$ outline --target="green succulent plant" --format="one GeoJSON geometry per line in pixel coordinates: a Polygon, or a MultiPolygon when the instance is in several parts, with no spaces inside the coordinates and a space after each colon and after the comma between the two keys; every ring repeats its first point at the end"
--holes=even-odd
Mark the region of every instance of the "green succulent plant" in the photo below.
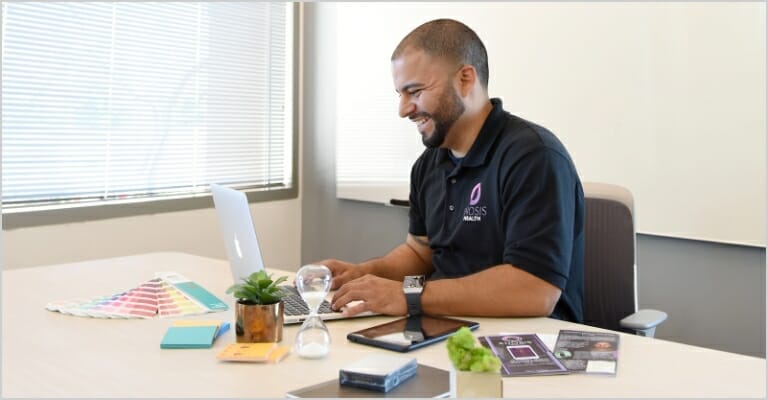
{"type": "Polygon", "coordinates": [[[486,347],[476,345],[475,338],[468,327],[463,327],[447,339],[447,346],[449,357],[456,369],[462,371],[485,372],[498,372],[501,367],[501,361],[486,347]]]}
{"type": "Polygon", "coordinates": [[[229,287],[225,292],[231,294],[241,302],[245,304],[264,305],[278,303],[285,294],[279,289],[278,285],[287,280],[287,276],[282,276],[276,280],[272,281],[272,275],[262,270],[251,274],[246,278],[242,278],[243,283],[237,283],[229,287]]]}

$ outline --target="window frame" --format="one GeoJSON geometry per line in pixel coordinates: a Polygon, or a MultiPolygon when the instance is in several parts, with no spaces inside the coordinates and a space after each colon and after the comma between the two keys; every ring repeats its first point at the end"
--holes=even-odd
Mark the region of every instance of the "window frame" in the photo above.
{"type": "MultiPolygon", "coordinates": [[[[2,230],[59,224],[94,221],[106,219],[202,209],[213,207],[211,192],[207,191],[182,196],[133,200],[108,200],[97,203],[85,204],[67,204],[52,206],[21,208],[9,211],[2,208],[1,198],[0,199],[2,230]]],[[[249,203],[291,199],[298,198],[299,172],[298,158],[299,152],[299,110],[301,102],[300,96],[301,28],[300,24],[302,8],[299,3],[294,3],[292,14],[292,55],[292,99],[291,138],[292,142],[291,161],[292,167],[290,187],[276,189],[264,188],[243,188],[249,203]]],[[[2,171],[2,154],[0,150],[0,174],[2,171]]],[[[0,80],[0,90],[3,85],[0,80]]],[[[0,137],[2,137],[2,132],[0,127],[0,137]]],[[[2,194],[2,189],[0,184],[0,194],[2,194]]]]}

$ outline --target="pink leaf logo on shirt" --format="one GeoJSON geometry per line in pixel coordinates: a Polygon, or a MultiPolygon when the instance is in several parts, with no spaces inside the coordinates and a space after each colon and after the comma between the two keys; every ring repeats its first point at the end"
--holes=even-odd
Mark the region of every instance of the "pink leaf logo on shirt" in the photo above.
{"type": "Polygon", "coordinates": [[[481,183],[477,183],[474,187],[471,192],[469,205],[472,206],[478,204],[481,198],[481,183]]]}

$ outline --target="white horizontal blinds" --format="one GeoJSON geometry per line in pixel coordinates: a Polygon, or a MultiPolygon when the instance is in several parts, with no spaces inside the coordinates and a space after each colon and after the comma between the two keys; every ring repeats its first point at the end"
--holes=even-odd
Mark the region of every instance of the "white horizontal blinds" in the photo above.
{"type": "Polygon", "coordinates": [[[284,60],[287,56],[286,17],[286,3],[240,3],[235,6],[225,9],[215,8],[211,15],[212,35],[209,40],[210,44],[203,66],[211,72],[207,73],[205,85],[217,89],[208,91],[208,95],[202,100],[206,103],[209,152],[206,156],[210,167],[206,174],[212,182],[248,182],[258,185],[269,185],[285,183],[290,179],[290,167],[286,144],[292,136],[286,136],[286,124],[290,117],[286,78],[291,73],[284,60]],[[265,96],[265,101],[243,101],[256,96],[265,96]],[[256,134],[248,135],[249,130],[256,134]]]}
{"type": "Polygon", "coordinates": [[[390,55],[401,39],[398,34],[376,35],[366,34],[370,29],[370,20],[359,18],[360,5],[347,4],[337,8],[338,101],[336,106],[337,136],[337,182],[338,186],[353,185],[407,185],[410,179],[410,167],[424,149],[415,125],[409,121],[397,118],[399,100],[391,76],[390,55]]]}
{"type": "Polygon", "coordinates": [[[56,200],[67,201],[131,198],[162,194],[182,194],[205,190],[208,183],[215,182],[244,187],[283,187],[291,185],[290,61],[287,37],[289,5],[266,3],[4,3],[3,70],[3,205],[56,200]]]}
{"type": "MultiPolygon", "coordinates": [[[[371,96],[367,97],[365,102],[337,102],[337,181],[341,184],[385,184],[408,183],[410,179],[410,170],[413,163],[424,149],[420,136],[414,124],[407,120],[396,120],[398,97],[393,90],[390,95],[377,98],[371,96]]],[[[347,82],[348,88],[339,88],[339,94],[343,95],[345,91],[358,91],[362,89],[349,87],[354,84],[347,82]]]]}
{"type": "Polygon", "coordinates": [[[105,3],[77,7],[73,4],[5,4],[3,8],[4,14],[2,77],[3,204],[7,205],[15,201],[70,197],[98,193],[103,187],[103,174],[107,167],[106,152],[108,144],[109,115],[105,112],[110,84],[111,27],[112,7],[105,3]],[[82,24],[86,19],[90,24],[82,24]]]}

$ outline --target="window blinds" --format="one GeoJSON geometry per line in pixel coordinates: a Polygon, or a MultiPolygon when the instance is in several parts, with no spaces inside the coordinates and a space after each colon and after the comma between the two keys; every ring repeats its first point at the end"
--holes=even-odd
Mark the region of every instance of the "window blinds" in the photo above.
{"type": "MultiPolygon", "coordinates": [[[[360,4],[347,3],[336,8],[337,84],[336,120],[336,165],[337,197],[341,198],[386,203],[393,199],[408,199],[411,166],[424,150],[420,135],[412,121],[398,117],[399,99],[392,80],[390,56],[404,34],[417,25],[408,20],[419,16],[401,16],[404,18],[388,18],[384,25],[374,18],[359,18],[359,15],[375,16],[360,4]],[[354,33],[370,31],[371,24],[385,26],[388,34],[374,35],[362,35],[354,33]]],[[[373,6],[386,17],[396,15],[402,4],[381,4],[373,6]]]]}
{"type": "Polygon", "coordinates": [[[186,195],[205,191],[211,182],[246,188],[273,189],[291,187],[293,145],[291,3],[174,3],[95,3],[4,2],[3,7],[2,114],[3,207],[186,195]]]}

